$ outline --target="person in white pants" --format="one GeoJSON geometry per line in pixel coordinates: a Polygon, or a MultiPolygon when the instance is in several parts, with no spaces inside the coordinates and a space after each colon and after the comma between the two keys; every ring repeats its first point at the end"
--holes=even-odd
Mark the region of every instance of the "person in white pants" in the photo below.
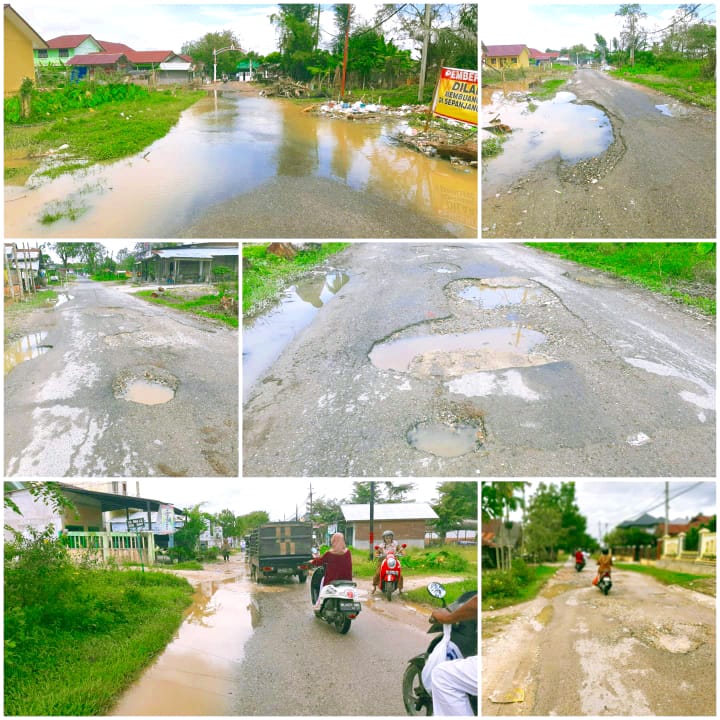
{"type": "MultiPolygon", "coordinates": [[[[474,716],[468,695],[478,695],[478,666],[477,655],[466,658],[441,662],[432,672],[432,688],[433,716],[474,716]]],[[[455,610],[439,609],[434,611],[431,620],[444,624],[453,623],[477,619],[478,611],[477,594],[455,610]]]]}
{"type": "Polygon", "coordinates": [[[478,695],[478,659],[476,655],[466,658],[440,663],[432,672],[432,686],[433,716],[474,716],[468,695],[478,695]]]}

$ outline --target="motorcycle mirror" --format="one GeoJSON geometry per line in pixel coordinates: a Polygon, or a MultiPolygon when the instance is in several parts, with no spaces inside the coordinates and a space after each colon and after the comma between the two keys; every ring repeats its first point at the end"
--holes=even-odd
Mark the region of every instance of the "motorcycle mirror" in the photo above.
{"type": "Polygon", "coordinates": [[[428,584],[427,589],[430,595],[438,599],[444,598],[446,594],[446,590],[444,586],[436,582],[432,582],[428,584]]]}
{"type": "Polygon", "coordinates": [[[401,546],[403,549],[407,547],[407,544],[403,543],[401,546]]]}
{"type": "Polygon", "coordinates": [[[374,548],[375,550],[379,550],[380,549],[379,545],[375,545],[374,548]]]}

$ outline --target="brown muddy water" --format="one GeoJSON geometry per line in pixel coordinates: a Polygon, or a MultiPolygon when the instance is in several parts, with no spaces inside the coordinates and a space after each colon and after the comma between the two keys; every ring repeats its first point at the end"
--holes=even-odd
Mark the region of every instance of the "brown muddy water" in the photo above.
{"type": "Polygon", "coordinates": [[[286,290],[278,303],[270,311],[257,316],[244,318],[242,339],[243,349],[243,402],[248,399],[250,391],[259,378],[272,364],[291,340],[314,319],[321,307],[328,303],[350,279],[348,274],[340,270],[334,270],[329,272],[313,273],[302,279],[286,290]]]}
{"type": "MultiPolygon", "coordinates": [[[[560,91],[549,101],[532,100],[525,92],[510,92],[506,94],[497,90],[492,95],[489,103],[483,104],[481,126],[488,127],[492,119],[498,118],[500,122],[512,128],[512,133],[505,136],[500,154],[483,162],[483,197],[487,198],[501,191],[534,167],[549,160],[556,159],[571,164],[599,155],[609,147],[613,140],[613,130],[608,116],[600,109],[592,105],[578,103],[576,94],[568,91],[560,91]]],[[[565,87],[573,88],[569,80],[565,87]]]]}
{"type": "MultiPolygon", "coordinates": [[[[402,121],[400,117],[376,124],[316,117],[288,101],[223,94],[204,98],[183,113],[171,132],[134,157],[107,165],[95,166],[51,180],[33,176],[24,187],[5,187],[5,237],[179,237],[185,229],[204,219],[209,211],[222,213],[222,203],[252,192],[280,177],[323,179],[397,204],[399,212],[431,220],[459,237],[477,237],[477,170],[431,158],[398,145],[389,136],[402,121]],[[49,224],[39,222],[43,215],[62,211],[65,217],[49,224]]],[[[282,197],[267,197],[269,229],[276,218],[301,223],[303,218],[285,219],[282,197]]]]}
{"type": "Polygon", "coordinates": [[[473,425],[458,423],[451,425],[440,423],[427,423],[417,426],[408,432],[407,437],[409,444],[421,451],[430,453],[440,457],[457,457],[465,454],[479,447],[483,434],[473,425]]]}
{"type": "Polygon", "coordinates": [[[213,716],[232,715],[232,700],[237,691],[237,670],[243,659],[243,646],[252,634],[256,614],[248,582],[230,580],[225,582],[206,582],[198,586],[192,604],[177,634],[159,657],[123,695],[110,714],[125,716],[213,716]]]}
{"type": "Polygon", "coordinates": [[[128,384],[124,398],[128,401],[148,405],[153,405],[166,403],[173,399],[174,395],[174,391],[170,388],[160,383],[156,383],[143,380],[137,380],[128,384]]]}
{"type": "Polygon", "coordinates": [[[21,363],[35,358],[51,349],[52,346],[43,344],[44,339],[48,336],[48,332],[39,332],[25,336],[18,340],[10,344],[4,352],[4,375],[8,373],[16,366],[21,363]]]}

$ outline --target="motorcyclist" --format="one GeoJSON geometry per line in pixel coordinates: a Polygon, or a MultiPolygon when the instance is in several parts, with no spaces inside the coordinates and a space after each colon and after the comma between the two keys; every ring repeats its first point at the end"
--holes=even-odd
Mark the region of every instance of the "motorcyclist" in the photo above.
{"type": "Polygon", "coordinates": [[[331,537],[329,550],[322,555],[318,555],[311,560],[311,564],[317,566],[324,566],[324,576],[320,577],[319,574],[314,574],[311,581],[313,590],[318,594],[323,586],[330,584],[336,580],[345,580],[352,581],[352,560],[350,551],[346,547],[344,535],[338,532],[331,537]]]}
{"type": "MultiPolygon", "coordinates": [[[[372,581],[373,585],[371,594],[375,593],[380,582],[380,573],[383,559],[390,553],[398,555],[400,550],[394,539],[394,533],[390,530],[383,531],[383,544],[377,552],[378,563],[376,571],[372,581]]],[[[398,591],[402,593],[403,585],[403,577],[400,573],[398,585],[398,591]]]]}
{"type": "Polygon", "coordinates": [[[601,548],[601,554],[597,562],[597,580],[603,577],[606,572],[609,576],[611,573],[611,569],[613,564],[609,549],[606,547],[601,548]]]}
{"type": "Polygon", "coordinates": [[[576,563],[578,563],[582,565],[585,565],[585,557],[583,552],[579,547],[575,553],[575,559],[576,563]]]}
{"type": "MultiPolygon", "coordinates": [[[[442,662],[432,670],[432,688],[433,716],[472,716],[473,712],[468,695],[478,695],[478,664],[477,655],[464,658],[442,662]]],[[[477,621],[478,613],[478,601],[477,594],[452,612],[446,608],[434,610],[429,621],[444,624],[473,620],[477,621]]]]}

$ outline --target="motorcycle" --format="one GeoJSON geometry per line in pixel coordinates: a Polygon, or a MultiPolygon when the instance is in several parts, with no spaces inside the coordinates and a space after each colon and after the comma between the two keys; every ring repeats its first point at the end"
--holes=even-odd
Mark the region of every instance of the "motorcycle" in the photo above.
{"type": "Polygon", "coordinates": [[[586,564],[584,560],[581,562],[576,561],[575,568],[577,572],[578,572],[582,571],[586,564]]]}
{"type": "Polygon", "coordinates": [[[612,586],[611,576],[609,572],[605,571],[600,578],[597,584],[598,589],[602,592],[607,596],[612,586]]]}
{"type": "MultiPolygon", "coordinates": [[[[388,552],[382,559],[380,570],[380,589],[388,601],[391,601],[393,592],[398,589],[402,571],[401,563],[399,559],[402,555],[399,553],[388,552]]],[[[375,551],[381,552],[380,546],[375,546],[375,551]]],[[[405,543],[400,546],[403,550],[407,547],[405,543]]]]}
{"type": "MultiPolygon", "coordinates": [[[[403,675],[402,689],[405,708],[408,715],[433,715],[432,694],[426,690],[422,677],[423,670],[428,659],[435,647],[443,639],[443,634],[449,630],[450,640],[454,645],[452,654],[448,653],[448,659],[455,659],[477,655],[478,644],[477,633],[477,621],[464,621],[451,626],[433,622],[427,632],[438,634],[431,641],[425,652],[410,659],[403,675]]],[[[432,582],[427,587],[428,593],[433,597],[442,601],[442,607],[454,610],[478,593],[476,591],[466,592],[448,606],[445,601],[446,590],[440,583],[432,582]]],[[[476,716],[478,711],[477,704],[477,696],[470,696],[470,703],[476,716]]]]}
{"type": "Polygon", "coordinates": [[[320,582],[325,573],[324,567],[319,567],[314,571],[311,583],[311,599],[315,616],[332,626],[341,634],[346,634],[350,629],[352,620],[356,619],[361,611],[361,602],[364,598],[354,582],[345,580],[336,580],[320,587],[320,582]]]}

